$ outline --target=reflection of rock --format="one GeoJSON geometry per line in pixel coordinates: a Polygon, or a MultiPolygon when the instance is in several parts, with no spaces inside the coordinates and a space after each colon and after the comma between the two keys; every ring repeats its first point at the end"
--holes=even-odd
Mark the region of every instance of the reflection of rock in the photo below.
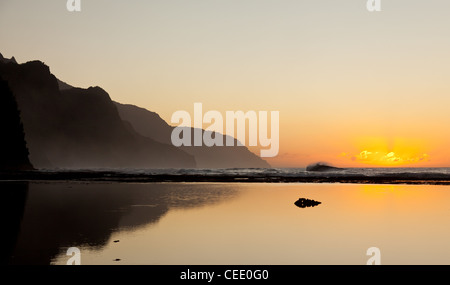
{"type": "Polygon", "coordinates": [[[310,207],[314,207],[320,204],[321,204],[321,202],[309,199],[303,198],[299,198],[294,204],[299,207],[302,208],[310,207]]]}

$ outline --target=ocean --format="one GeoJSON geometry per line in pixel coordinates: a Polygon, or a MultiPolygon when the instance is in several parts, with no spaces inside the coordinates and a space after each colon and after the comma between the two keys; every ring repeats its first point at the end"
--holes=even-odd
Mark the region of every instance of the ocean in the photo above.
{"type": "Polygon", "coordinates": [[[290,183],[294,182],[303,183],[332,183],[336,182],[347,183],[384,184],[388,183],[399,184],[437,184],[450,185],[450,168],[338,168],[322,169],[315,171],[309,171],[305,168],[230,168],[228,169],[82,169],[60,170],[42,170],[35,172],[0,173],[0,180],[22,180],[43,181],[47,180],[56,181],[65,180],[127,182],[241,182],[269,182],[290,183]]]}
{"type": "MultiPolygon", "coordinates": [[[[349,177],[356,176],[379,177],[393,176],[412,177],[420,178],[429,175],[439,176],[444,178],[450,175],[450,168],[340,168],[323,171],[307,171],[306,168],[230,168],[226,169],[150,169],[146,170],[140,169],[133,169],[121,170],[120,172],[131,174],[162,175],[160,174],[175,175],[214,176],[225,176],[272,177],[315,177],[319,176],[328,177],[349,177]]],[[[107,171],[107,169],[98,169],[101,171],[107,171]]]]}

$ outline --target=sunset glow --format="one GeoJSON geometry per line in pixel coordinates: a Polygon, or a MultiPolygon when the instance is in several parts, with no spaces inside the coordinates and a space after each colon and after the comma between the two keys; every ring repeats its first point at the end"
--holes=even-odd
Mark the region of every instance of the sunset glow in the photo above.
{"type": "Polygon", "coordinates": [[[17,1],[7,1],[1,5],[0,25],[11,28],[0,31],[3,55],[9,58],[13,56],[20,62],[39,59],[45,62],[59,79],[77,87],[102,86],[115,101],[139,106],[157,113],[169,124],[173,113],[179,110],[191,110],[194,102],[201,102],[206,110],[218,110],[224,117],[227,111],[278,111],[280,115],[279,133],[280,137],[278,157],[266,159],[274,167],[301,167],[319,161],[346,167],[379,166],[444,167],[450,165],[450,136],[448,132],[450,97],[448,79],[450,72],[450,38],[444,36],[450,26],[448,1],[427,2],[413,1],[406,12],[402,2],[389,1],[384,8],[389,12],[368,13],[364,3],[331,1],[324,5],[319,1],[290,1],[281,5],[276,1],[145,1],[132,5],[125,1],[87,1],[79,14],[68,13],[64,4],[54,0],[45,3],[17,1]],[[35,29],[48,32],[38,35],[26,26],[31,22],[35,29]]]}
{"type": "MultiPolygon", "coordinates": [[[[167,284],[189,282],[203,283],[265,280],[278,284],[329,276],[334,284],[360,275],[354,270],[311,271],[309,266],[332,265],[381,268],[367,265],[450,265],[450,0],[310,0],[132,0],[0,0],[0,121],[2,132],[0,143],[0,190],[3,200],[2,252],[0,264],[25,267],[24,273],[7,269],[12,281],[27,275],[37,284],[34,264],[44,269],[43,280],[57,279],[47,265],[142,265],[146,269],[123,273],[125,279],[167,284]]],[[[106,276],[117,280],[117,269],[109,273],[102,269],[97,282],[64,270],[62,278],[73,277],[103,284],[106,276]]],[[[419,267],[400,271],[401,279],[418,277],[419,267]]],[[[366,280],[376,278],[380,272],[366,269],[366,280]]],[[[425,270],[424,278],[436,277],[439,270],[425,270]]]]}

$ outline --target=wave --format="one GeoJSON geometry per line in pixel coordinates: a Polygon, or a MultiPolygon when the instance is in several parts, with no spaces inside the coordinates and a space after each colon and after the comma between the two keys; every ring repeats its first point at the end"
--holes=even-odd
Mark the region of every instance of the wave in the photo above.
{"type": "Polygon", "coordinates": [[[306,167],[306,171],[318,171],[316,172],[330,171],[343,170],[343,168],[340,168],[332,166],[325,162],[318,162],[309,165],[306,167]]]}

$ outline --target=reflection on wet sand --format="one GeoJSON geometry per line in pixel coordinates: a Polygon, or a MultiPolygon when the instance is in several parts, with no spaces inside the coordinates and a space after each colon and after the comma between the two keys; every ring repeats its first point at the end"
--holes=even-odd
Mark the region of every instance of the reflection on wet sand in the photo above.
{"type": "Polygon", "coordinates": [[[181,264],[190,265],[203,264],[252,265],[301,264],[367,264],[367,248],[376,247],[382,251],[381,264],[450,264],[450,210],[448,203],[450,196],[449,186],[429,185],[296,184],[276,183],[149,183],[143,184],[62,182],[40,183],[4,183],[0,184],[4,199],[3,216],[7,221],[2,230],[2,262],[13,264],[66,264],[69,258],[66,254],[68,247],[78,247],[81,252],[81,264],[181,264]],[[314,201],[322,203],[315,207],[306,207],[314,201]]]}
{"type": "Polygon", "coordinates": [[[3,208],[4,213],[3,217],[8,217],[8,237],[3,244],[8,244],[9,253],[2,257],[4,263],[17,264],[50,264],[52,259],[64,248],[72,246],[88,246],[95,249],[99,249],[104,246],[114,232],[124,230],[133,230],[159,221],[159,219],[172,209],[181,208],[191,208],[216,203],[232,197],[236,194],[233,187],[221,184],[204,186],[200,185],[154,183],[148,184],[64,183],[44,183],[18,184],[2,183],[0,187],[7,196],[8,208],[3,208]],[[18,233],[20,224],[20,235],[18,233]]]}

